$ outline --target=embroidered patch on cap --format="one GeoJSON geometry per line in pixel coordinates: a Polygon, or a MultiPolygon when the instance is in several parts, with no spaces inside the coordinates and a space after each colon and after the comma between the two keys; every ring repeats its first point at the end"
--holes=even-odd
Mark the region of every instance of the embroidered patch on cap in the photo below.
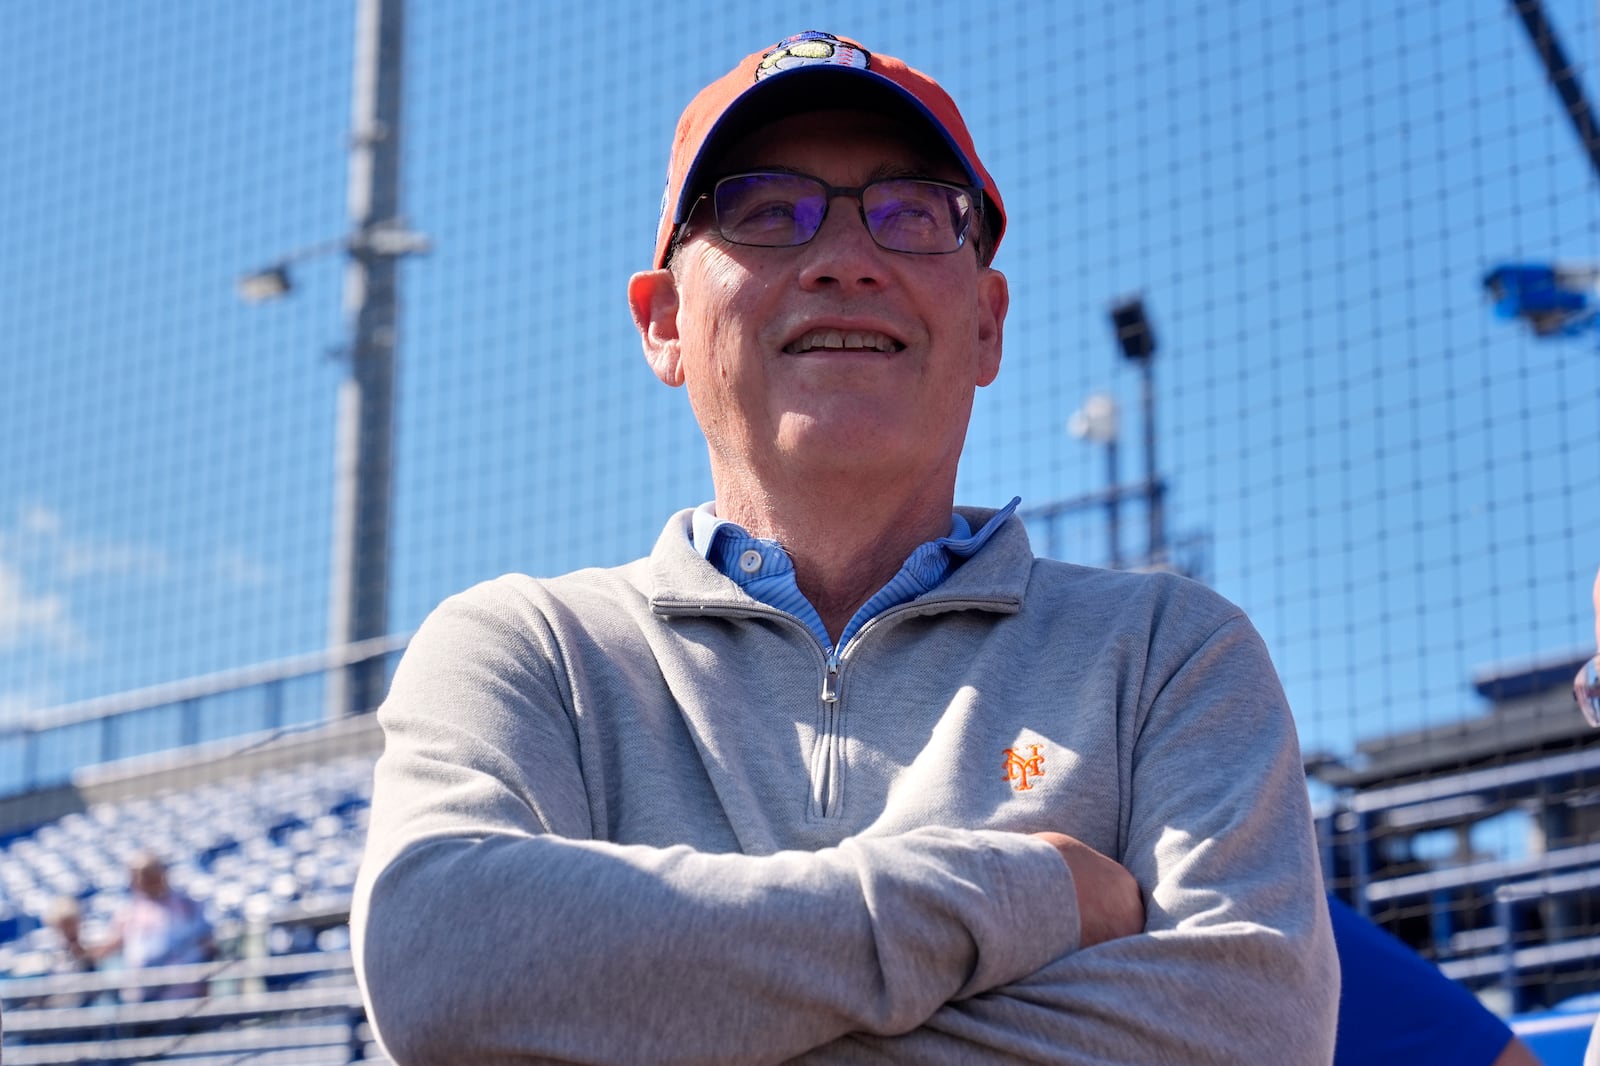
{"type": "Polygon", "coordinates": [[[779,43],[763,57],[756,69],[755,79],[759,81],[773,74],[804,66],[823,64],[868,69],[871,55],[865,50],[822,31],[806,31],[790,37],[779,43]]]}

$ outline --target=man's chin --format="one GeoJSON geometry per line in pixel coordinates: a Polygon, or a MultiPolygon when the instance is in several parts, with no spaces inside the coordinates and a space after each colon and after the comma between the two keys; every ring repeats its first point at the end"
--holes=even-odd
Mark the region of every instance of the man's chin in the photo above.
{"type": "Polygon", "coordinates": [[[781,426],[777,443],[778,449],[790,465],[813,470],[831,470],[857,479],[880,468],[906,476],[917,476],[914,472],[927,464],[929,449],[926,441],[917,439],[902,428],[873,425],[860,418],[834,418],[796,413],[781,426]]]}

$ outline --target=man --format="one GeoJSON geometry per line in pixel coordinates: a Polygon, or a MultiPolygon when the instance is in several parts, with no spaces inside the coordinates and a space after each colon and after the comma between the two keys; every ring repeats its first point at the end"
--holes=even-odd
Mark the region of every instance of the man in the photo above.
{"type": "Polygon", "coordinates": [[[710,447],[715,503],[672,516],[649,558],[612,570],[489,582],[443,604],[414,637],[380,717],[387,736],[351,924],[369,1016],[396,1063],[1329,1062],[1338,978],[1293,724],[1263,646],[1238,609],[1179,577],[1103,572],[1035,558],[1012,512],[953,507],[955,473],[976,388],[997,376],[1009,290],[989,263],[1006,229],[1002,201],[952,100],[928,77],[846,39],[808,32],[750,56],[692,101],[678,125],[654,266],[629,281],[629,301],[650,367],[668,385],[683,386],[710,447]]]}
{"type": "MultiPolygon", "coordinates": [[[[151,852],[137,851],[129,860],[130,896],[113,918],[109,938],[87,950],[88,957],[95,961],[120,951],[125,967],[132,970],[210,961],[216,954],[212,930],[199,904],[170,885],[164,863],[151,852]]],[[[206,994],[206,984],[202,981],[143,989],[124,990],[124,1000],[192,998],[206,994]]]]}

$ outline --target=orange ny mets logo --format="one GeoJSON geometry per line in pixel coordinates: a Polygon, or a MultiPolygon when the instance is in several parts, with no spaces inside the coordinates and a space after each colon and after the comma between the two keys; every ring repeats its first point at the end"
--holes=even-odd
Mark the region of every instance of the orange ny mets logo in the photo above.
{"type": "Polygon", "coordinates": [[[1040,754],[1038,745],[1030,745],[1028,749],[1031,754],[1029,758],[1024,758],[1013,749],[1004,749],[1004,767],[1006,772],[1003,780],[1016,782],[1015,789],[1019,791],[1030,790],[1034,787],[1030,782],[1030,777],[1043,776],[1045,772],[1043,766],[1044,756],[1040,754]]]}

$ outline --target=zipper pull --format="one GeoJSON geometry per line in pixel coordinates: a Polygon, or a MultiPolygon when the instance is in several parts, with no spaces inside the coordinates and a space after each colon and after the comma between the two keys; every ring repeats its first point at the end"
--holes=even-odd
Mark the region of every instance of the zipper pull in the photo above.
{"type": "Polygon", "coordinates": [[[842,666],[836,649],[830,652],[827,662],[820,697],[825,704],[835,704],[838,700],[838,677],[842,666]]]}

